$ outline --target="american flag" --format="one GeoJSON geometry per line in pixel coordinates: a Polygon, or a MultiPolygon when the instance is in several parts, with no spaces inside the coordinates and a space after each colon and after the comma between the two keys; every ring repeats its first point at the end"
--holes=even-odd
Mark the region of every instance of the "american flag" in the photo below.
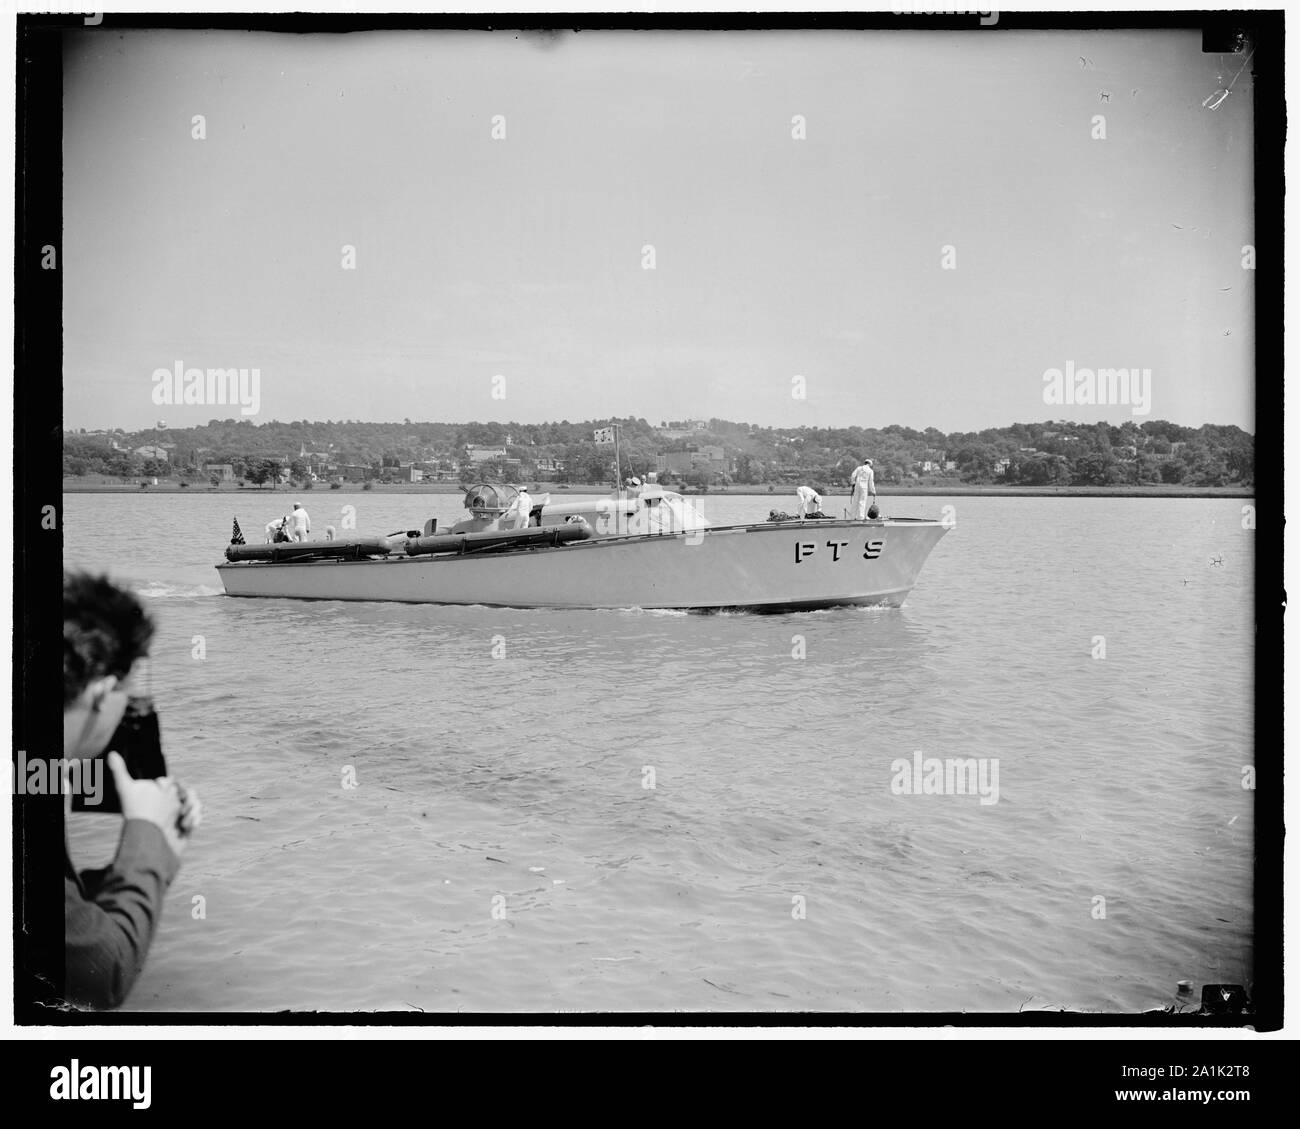
{"type": "Polygon", "coordinates": [[[595,444],[613,444],[615,440],[613,427],[596,429],[593,434],[595,444]]]}
{"type": "Polygon", "coordinates": [[[231,545],[242,545],[246,544],[245,539],[240,528],[236,517],[233,519],[231,545]]]}

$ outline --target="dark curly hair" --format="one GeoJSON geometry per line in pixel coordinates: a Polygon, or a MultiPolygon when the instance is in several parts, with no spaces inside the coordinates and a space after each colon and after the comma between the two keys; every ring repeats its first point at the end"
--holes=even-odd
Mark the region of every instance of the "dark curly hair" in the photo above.
{"type": "Polygon", "coordinates": [[[95,577],[82,573],[65,573],[63,595],[63,693],[65,709],[78,698],[90,682],[109,674],[125,677],[137,659],[146,654],[156,627],[136,595],[114,585],[106,576],[95,577]]]}

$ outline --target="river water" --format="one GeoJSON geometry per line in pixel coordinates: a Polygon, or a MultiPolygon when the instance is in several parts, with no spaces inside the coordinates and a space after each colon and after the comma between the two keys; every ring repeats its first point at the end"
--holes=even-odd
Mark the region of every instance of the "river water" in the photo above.
{"type": "MultiPolygon", "coordinates": [[[[951,504],[957,517],[902,609],[848,609],[787,615],[543,611],[227,599],[215,571],[236,512],[250,541],[293,500],[286,495],[68,495],[64,563],[107,572],[142,593],[160,625],[151,665],[169,766],[203,796],[204,822],[172,887],[148,964],[124,1010],[728,1011],[1135,1011],[1178,1004],[1177,981],[1252,983],[1253,793],[1241,785],[1253,755],[1254,542],[1237,500],[939,497],[882,502],[886,514],[938,517],[951,504]],[[975,758],[995,794],[901,794],[900,772],[919,750],[924,758],[975,758]]],[[[460,495],[303,493],[316,532],[355,506],[357,533],[382,533],[460,517],[460,495]]],[[[113,856],[117,819],[77,814],[69,832],[77,865],[101,865],[113,856]]],[[[761,519],[793,498],[707,497],[700,506],[715,524],[761,519]]]]}

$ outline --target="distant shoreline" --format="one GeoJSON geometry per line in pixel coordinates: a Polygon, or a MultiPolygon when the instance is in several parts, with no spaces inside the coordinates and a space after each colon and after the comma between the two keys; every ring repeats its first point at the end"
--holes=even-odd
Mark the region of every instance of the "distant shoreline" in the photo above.
{"type": "MultiPolygon", "coordinates": [[[[881,497],[926,496],[1169,498],[1254,498],[1254,487],[1202,487],[1175,485],[1061,486],[1041,487],[958,484],[919,484],[898,486],[886,485],[877,490],[881,497]]],[[[126,493],[131,494],[152,493],[249,496],[275,496],[298,499],[338,493],[429,494],[463,495],[464,488],[452,482],[430,483],[374,484],[369,492],[360,484],[348,484],[337,491],[318,485],[309,490],[284,486],[273,488],[224,484],[218,487],[198,484],[183,488],[177,481],[162,481],[156,486],[141,487],[138,483],[92,483],[63,479],[64,494],[126,493]]],[[[793,485],[770,484],[735,484],[725,487],[712,487],[703,495],[688,491],[692,496],[739,495],[794,499],[793,485]]],[[[608,492],[609,486],[542,483],[529,485],[532,494],[600,494],[608,492]]],[[[825,497],[847,497],[848,489],[828,490],[825,497]]]]}

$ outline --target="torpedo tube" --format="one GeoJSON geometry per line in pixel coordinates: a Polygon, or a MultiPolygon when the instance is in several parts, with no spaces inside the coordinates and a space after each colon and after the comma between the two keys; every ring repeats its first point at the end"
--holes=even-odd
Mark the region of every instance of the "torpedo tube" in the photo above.
{"type": "Polygon", "coordinates": [[[276,562],[293,560],[328,559],[356,560],[374,556],[385,556],[392,552],[394,546],[387,539],[380,537],[358,537],[338,540],[311,542],[294,542],[259,545],[228,545],[225,551],[226,560],[233,562],[249,561],[276,562]]]}
{"type": "Polygon", "coordinates": [[[590,538],[594,533],[587,522],[571,522],[561,525],[541,528],[537,527],[458,534],[445,534],[407,538],[404,551],[410,556],[444,553],[466,554],[532,547],[557,546],[566,543],[590,538]]]}

